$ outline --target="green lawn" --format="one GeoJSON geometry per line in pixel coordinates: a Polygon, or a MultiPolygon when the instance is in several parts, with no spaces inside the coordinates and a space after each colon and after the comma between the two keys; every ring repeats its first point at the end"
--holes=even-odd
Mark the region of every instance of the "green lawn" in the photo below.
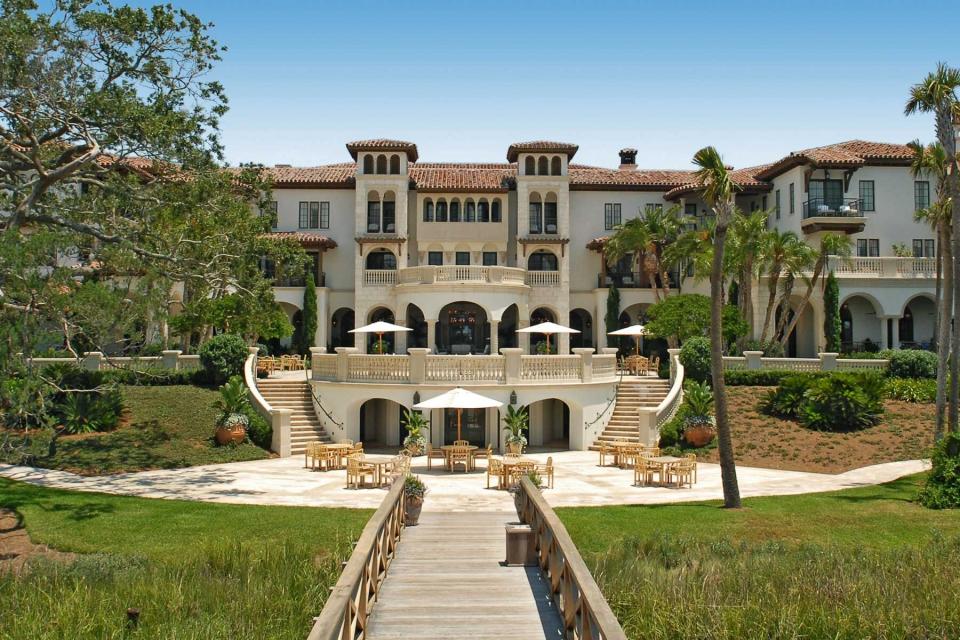
{"type": "Polygon", "coordinates": [[[74,563],[37,562],[25,576],[0,575],[0,636],[5,639],[50,638],[127,638],[126,609],[134,606],[142,611],[136,638],[303,638],[321,607],[354,540],[373,511],[361,510],[229,505],[148,499],[47,489],[0,479],[0,505],[18,511],[34,542],[82,554],[74,563]]]}
{"type": "Polygon", "coordinates": [[[217,412],[212,405],[219,395],[216,391],[197,386],[121,386],[125,405],[129,411],[129,423],[112,432],[73,438],[60,438],[55,456],[37,459],[40,466],[68,470],[88,475],[96,475],[152,469],[175,468],[217,463],[262,459],[269,455],[266,451],[248,442],[235,446],[217,447],[212,439],[217,412]]]}
{"type": "Polygon", "coordinates": [[[581,551],[630,638],[960,638],[960,608],[951,605],[960,588],[960,511],[929,511],[912,502],[923,476],[915,476],[878,486],[830,493],[746,499],[742,511],[723,510],[717,502],[673,505],[557,509],[558,513],[581,551]]]}

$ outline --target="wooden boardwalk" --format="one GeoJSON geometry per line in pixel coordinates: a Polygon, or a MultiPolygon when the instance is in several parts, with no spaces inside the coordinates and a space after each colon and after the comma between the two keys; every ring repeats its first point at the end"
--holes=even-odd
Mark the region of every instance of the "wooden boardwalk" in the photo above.
{"type": "Polygon", "coordinates": [[[371,640],[427,639],[528,640],[539,638],[562,638],[562,623],[559,612],[549,594],[549,587],[537,567],[506,567],[501,564],[505,556],[505,523],[519,521],[515,512],[434,512],[424,511],[418,526],[406,528],[369,620],[367,638],[371,640]]]}

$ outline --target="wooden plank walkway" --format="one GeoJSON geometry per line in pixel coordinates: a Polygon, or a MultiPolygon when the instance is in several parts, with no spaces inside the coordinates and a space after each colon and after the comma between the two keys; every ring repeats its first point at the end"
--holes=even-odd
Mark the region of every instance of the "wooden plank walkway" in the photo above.
{"type": "Polygon", "coordinates": [[[506,567],[500,564],[505,557],[505,523],[519,521],[515,512],[434,512],[424,511],[418,526],[406,528],[369,620],[367,639],[374,640],[427,639],[528,640],[539,638],[562,638],[562,621],[549,592],[549,587],[538,567],[506,567]]]}

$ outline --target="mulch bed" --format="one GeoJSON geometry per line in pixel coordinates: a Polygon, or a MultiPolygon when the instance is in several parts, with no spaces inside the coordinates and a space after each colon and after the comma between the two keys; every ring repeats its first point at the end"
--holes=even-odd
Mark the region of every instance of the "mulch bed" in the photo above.
{"type": "Polygon", "coordinates": [[[10,571],[20,575],[24,571],[26,565],[32,558],[43,557],[58,561],[67,562],[75,559],[75,554],[56,551],[50,549],[44,545],[37,545],[32,542],[20,519],[15,512],[8,509],[0,509],[0,573],[10,571]]]}

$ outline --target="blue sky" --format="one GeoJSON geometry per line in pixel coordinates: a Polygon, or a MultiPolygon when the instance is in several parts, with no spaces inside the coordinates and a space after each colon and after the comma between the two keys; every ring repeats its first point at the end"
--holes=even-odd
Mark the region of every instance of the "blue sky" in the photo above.
{"type": "Polygon", "coordinates": [[[259,0],[195,0],[180,3],[215,25],[214,36],[229,48],[215,75],[225,84],[231,108],[222,125],[228,160],[312,165],[349,160],[343,144],[351,139],[390,137],[417,142],[422,161],[503,161],[509,142],[541,138],[579,143],[578,163],[615,166],[619,147],[632,146],[639,149],[638,165],[652,168],[686,168],[695,150],[711,143],[736,167],[774,160],[792,150],[855,138],[899,142],[932,138],[932,119],[901,114],[908,90],[941,60],[960,66],[955,14],[947,21],[942,2],[793,2],[782,9],[777,2],[640,3],[532,2],[327,3],[259,0]]]}

